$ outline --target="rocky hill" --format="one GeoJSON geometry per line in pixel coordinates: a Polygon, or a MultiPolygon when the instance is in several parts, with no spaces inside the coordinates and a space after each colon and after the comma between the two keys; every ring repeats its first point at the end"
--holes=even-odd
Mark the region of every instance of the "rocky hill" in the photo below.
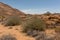
{"type": "Polygon", "coordinates": [[[39,17],[44,20],[47,25],[48,29],[50,26],[51,28],[58,27],[60,26],[60,13],[55,13],[57,14],[53,13],[55,14],[51,14],[47,15],[49,14],[44,14],[39,17]]]}
{"type": "Polygon", "coordinates": [[[25,14],[21,11],[17,9],[13,8],[10,6],[1,2],[0,3],[0,15],[4,15],[8,16],[15,15],[19,15],[24,16],[25,14]]]}

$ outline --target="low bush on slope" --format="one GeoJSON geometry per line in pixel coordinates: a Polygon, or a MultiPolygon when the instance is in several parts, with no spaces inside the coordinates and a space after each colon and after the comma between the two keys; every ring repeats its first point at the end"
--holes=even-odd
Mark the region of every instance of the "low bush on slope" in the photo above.
{"type": "Polygon", "coordinates": [[[21,23],[21,18],[17,16],[10,16],[12,17],[8,17],[5,23],[5,26],[11,26],[20,25],[21,23]]]}

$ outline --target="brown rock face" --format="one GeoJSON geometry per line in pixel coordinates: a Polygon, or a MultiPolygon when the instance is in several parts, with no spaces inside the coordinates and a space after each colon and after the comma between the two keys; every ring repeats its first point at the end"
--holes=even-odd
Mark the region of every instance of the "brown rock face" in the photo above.
{"type": "Polygon", "coordinates": [[[60,26],[60,14],[56,13],[55,15],[55,13],[53,14],[46,15],[48,14],[45,15],[43,14],[39,17],[44,20],[47,25],[47,27],[49,27],[50,29],[50,27],[54,28],[55,27],[60,26]]]}

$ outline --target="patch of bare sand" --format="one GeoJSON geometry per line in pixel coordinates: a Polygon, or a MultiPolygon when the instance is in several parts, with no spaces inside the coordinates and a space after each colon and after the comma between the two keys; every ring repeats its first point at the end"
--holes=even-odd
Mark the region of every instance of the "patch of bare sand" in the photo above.
{"type": "MultiPolygon", "coordinates": [[[[0,37],[4,34],[10,34],[16,37],[17,39],[18,40],[36,40],[34,38],[27,36],[23,33],[21,32],[21,28],[18,30],[14,30],[16,29],[16,25],[13,29],[8,29],[8,27],[4,27],[3,25],[0,25],[0,37]]],[[[17,26],[17,28],[19,27],[21,26],[17,26]]]]}
{"type": "Polygon", "coordinates": [[[56,33],[54,29],[46,29],[45,32],[47,36],[51,36],[52,37],[56,35],[56,33]]]}

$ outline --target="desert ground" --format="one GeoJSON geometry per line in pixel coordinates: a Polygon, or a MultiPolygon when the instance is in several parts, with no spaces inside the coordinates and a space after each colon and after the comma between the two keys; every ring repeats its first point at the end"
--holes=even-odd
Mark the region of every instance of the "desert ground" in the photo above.
{"type": "Polygon", "coordinates": [[[17,38],[17,40],[34,40],[34,38],[30,37],[25,34],[21,32],[21,27],[20,26],[16,26],[11,29],[7,28],[9,27],[4,27],[4,26],[0,24],[0,37],[5,34],[10,34],[17,38]],[[17,28],[16,29],[16,27],[17,27],[17,28]],[[19,30],[16,30],[17,29],[19,30]]]}

